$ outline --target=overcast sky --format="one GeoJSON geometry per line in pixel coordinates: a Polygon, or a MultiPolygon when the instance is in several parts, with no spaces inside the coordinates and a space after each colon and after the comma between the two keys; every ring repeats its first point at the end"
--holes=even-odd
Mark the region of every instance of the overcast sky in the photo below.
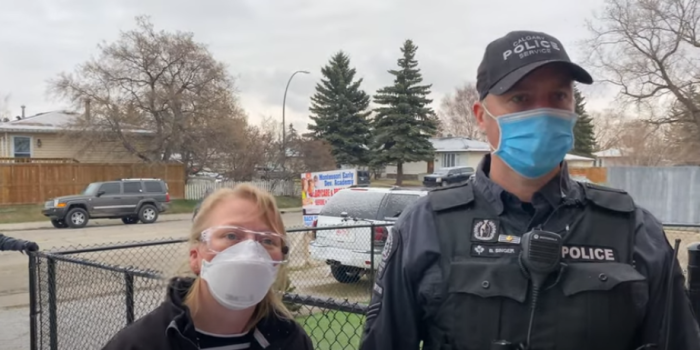
{"type": "MultiPolygon", "coordinates": [[[[156,29],[190,31],[195,34],[195,40],[207,44],[216,58],[228,64],[231,73],[237,77],[242,104],[253,121],[264,115],[281,118],[282,100],[286,81],[295,70],[308,70],[312,75],[297,75],[292,82],[287,99],[287,118],[302,130],[308,121],[309,99],[320,76],[320,69],[336,51],[345,50],[364,81],[363,86],[370,94],[393,81],[386,71],[395,67],[404,39],[412,39],[419,47],[417,56],[425,81],[433,84],[434,109],[438,108],[440,98],[465,81],[475,81],[477,67],[488,42],[513,30],[542,30],[561,39],[573,60],[581,60],[585,54],[576,43],[589,36],[584,21],[602,7],[602,1],[510,0],[469,1],[465,0],[358,0],[350,1],[316,0],[211,0],[198,2],[190,0],[133,0],[111,1],[77,0],[29,0],[25,2],[1,0],[0,22],[3,27],[0,37],[0,94],[11,94],[10,107],[13,116],[20,113],[20,105],[26,104],[28,115],[64,108],[65,102],[48,99],[45,81],[63,71],[69,71],[98,52],[96,46],[101,40],[114,41],[121,31],[134,28],[136,15],[149,15],[156,29]]],[[[591,109],[603,109],[613,96],[600,86],[585,90],[591,109]]]]}

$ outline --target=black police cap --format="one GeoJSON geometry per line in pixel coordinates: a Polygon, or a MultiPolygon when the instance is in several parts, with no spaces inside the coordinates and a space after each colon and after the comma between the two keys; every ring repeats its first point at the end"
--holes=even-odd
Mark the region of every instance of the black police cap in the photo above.
{"type": "Polygon", "coordinates": [[[550,63],[564,63],[570,70],[574,81],[586,84],[592,84],[593,80],[590,74],[584,69],[571,61],[560,41],[552,36],[542,32],[524,31],[513,31],[500,38],[496,39],[487,46],[481,63],[478,68],[477,75],[477,89],[482,101],[488,94],[501,95],[507,92],[518,82],[534,70],[550,63]]]}

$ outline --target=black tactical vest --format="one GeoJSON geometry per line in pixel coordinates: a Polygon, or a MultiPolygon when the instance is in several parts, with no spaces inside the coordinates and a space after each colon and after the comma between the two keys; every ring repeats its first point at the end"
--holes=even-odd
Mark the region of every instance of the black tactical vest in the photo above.
{"type": "MultiPolygon", "coordinates": [[[[646,279],[634,268],[633,253],[635,222],[635,204],[625,192],[589,184],[580,184],[586,199],[557,209],[561,219],[548,221],[541,229],[561,234],[564,240],[563,261],[568,265],[557,278],[551,278],[542,289],[539,295],[531,339],[531,350],[628,350],[640,345],[634,343],[635,333],[643,318],[638,303],[646,303],[648,290],[646,279]]],[[[468,183],[456,188],[432,191],[429,196],[434,212],[442,252],[441,267],[445,282],[442,306],[429,320],[430,327],[424,350],[489,350],[493,340],[505,340],[515,343],[525,343],[530,315],[530,284],[518,263],[521,231],[500,220],[483,196],[468,183]]]]}

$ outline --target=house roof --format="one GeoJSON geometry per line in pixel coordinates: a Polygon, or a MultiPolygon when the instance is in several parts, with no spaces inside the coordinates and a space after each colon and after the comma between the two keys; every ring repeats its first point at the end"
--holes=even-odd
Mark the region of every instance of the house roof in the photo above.
{"type": "Polygon", "coordinates": [[[619,149],[614,148],[605,150],[593,153],[594,156],[598,158],[611,158],[622,157],[622,151],[619,149]]]}
{"type": "Polygon", "coordinates": [[[45,132],[50,133],[64,130],[75,121],[78,114],[61,111],[52,111],[50,112],[41,113],[21,119],[15,119],[8,122],[0,122],[0,132],[45,132]]]}
{"type": "Polygon", "coordinates": [[[596,159],[592,158],[581,156],[570,154],[566,154],[565,159],[565,160],[574,161],[593,161],[596,159]]]}
{"type": "Polygon", "coordinates": [[[484,142],[470,139],[465,137],[441,137],[439,138],[431,138],[430,140],[437,153],[438,152],[487,152],[491,150],[488,144],[484,142]]]}
{"type": "MultiPolygon", "coordinates": [[[[38,114],[20,119],[15,119],[8,122],[0,122],[0,132],[19,132],[42,133],[54,133],[67,130],[72,126],[81,115],[73,112],[59,111],[52,111],[38,114]]],[[[133,129],[128,132],[139,133],[151,133],[151,131],[145,130],[133,129]]]]}

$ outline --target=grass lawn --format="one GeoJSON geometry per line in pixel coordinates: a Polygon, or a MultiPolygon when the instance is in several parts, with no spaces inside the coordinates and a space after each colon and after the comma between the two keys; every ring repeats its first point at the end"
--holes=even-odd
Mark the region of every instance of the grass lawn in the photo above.
{"type": "MultiPolygon", "coordinates": [[[[26,222],[45,221],[48,219],[41,214],[43,204],[39,205],[26,205],[4,206],[0,206],[0,224],[5,223],[17,223],[26,222]]],[[[171,201],[169,210],[164,214],[192,213],[198,201],[190,200],[177,199],[171,201]]],[[[280,209],[301,207],[301,199],[296,197],[289,197],[281,196],[276,198],[280,209]]]]}
{"type": "Polygon", "coordinates": [[[302,325],[307,333],[311,338],[314,344],[315,350],[355,350],[359,348],[364,322],[364,316],[355,314],[338,311],[327,311],[313,314],[309,316],[298,317],[296,320],[302,325]]]}

